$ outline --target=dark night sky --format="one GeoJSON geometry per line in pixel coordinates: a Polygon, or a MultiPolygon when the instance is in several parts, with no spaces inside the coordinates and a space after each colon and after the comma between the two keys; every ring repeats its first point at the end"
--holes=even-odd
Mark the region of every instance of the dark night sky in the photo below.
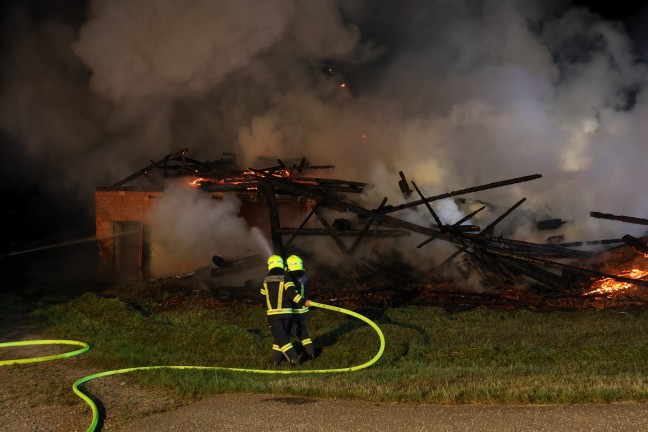
{"type": "MultiPolygon", "coordinates": [[[[85,228],[92,232],[92,211],[82,199],[67,200],[64,195],[52,193],[58,183],[56,178],[47,180],[33,173],[41,168],[43,162],[35,163],[21,141],[4,130],[0,130],[0,156],[2,160],[0,164],[0,199],[3,203],[1,216],[0,255],[16,248],[20,249],[59,233],[74,232],[85,228]]],[[[640,58],[648,59],[648,53],[640,47],[648,45],[648,26],[644,25],[648,18],[648,1],[575,1],[574,4],[588,8],[594,12],[611,20],[623,22],[629,34],[636,44],[636,53],[640,58]]],[[[41,23],[53,18],[77,29],[85,22],[87,0],[15,0],[11,2],[4,2],[2,8],[3,18],[14,4],[27,4],[31,19],[34,23],[41,23]]],[[[2,53],[9,52],[12,46],[12,39],[7,37],[7,31],[16,23],[3,21],[3,34],[2,53]]],[[[49,158],[46,163],[67,165],[64,160],[49,158]]],[[[75,71],[79,80],[87,80],[88,76],[75,71]]],[[[75,164],[84,164],[84,158],[81,154],[75,164]]],[[[150,158],[156,158],[164,154],[149,154],[150,158]]],[[[106,177],[115,179],[114,174],[106,177]]],[[[70,168],[66,168],[64,172],[69,173],[70,168]]],[[[144,165],[149,161],[143,159],[144,165]]]]}

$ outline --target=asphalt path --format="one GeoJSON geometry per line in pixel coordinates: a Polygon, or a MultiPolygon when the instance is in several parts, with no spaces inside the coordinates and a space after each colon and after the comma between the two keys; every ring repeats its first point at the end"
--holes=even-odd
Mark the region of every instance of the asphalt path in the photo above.
{"type": "Polygon", "coordinates": [[[360,400],[322,399],[288,396],[249,394],[224,394],[211,397],[168,412],[155,414],[132,422],[119,430],[125,432],[135,431],[152,432],[179,431],[187,432],[218,431],[310,432],[323,431],[331,432],[350,431],[366,432],[389,431],[453,431],[542,432],[546,431],[575,432],[601,432],[648,431],[648,404],[642,403],[589,404],[577,405],[450,405],[379,403],[360,400]]]}

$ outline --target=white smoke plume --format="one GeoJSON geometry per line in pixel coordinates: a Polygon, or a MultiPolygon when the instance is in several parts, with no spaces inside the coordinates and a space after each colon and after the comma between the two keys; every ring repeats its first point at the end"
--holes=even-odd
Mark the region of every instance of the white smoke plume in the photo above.
{"type": "MultiPolygon", "coordinates": [[[[77,28],[56,21],[34,22],[18,7],[5,20],[5,39],[12,43],[2,59],[11,66],[3,75],[0,126],[11,139],[23,146],[28,170],[56,179],[56,186],[89,195],[94,186],[110,184],[173,151],[188,147],[193,158],[211,160],[228,151],[237,154],[243,167],[253,165],[258,157],[285,158],[307,157],[312,163],[337,165],[328,176],[372,183],[365,196],[367,206],[376,206],[385,195],[393,205],[403,201],[397,186],[401,170],[428,195],[535,173],[544,175],[540,180],[467,196],[494,204],[500,213],[523,197],[528,199],[514,224],[501,224],[507,234],[531,238],[534,219],[551,218],[569,220],[566,237],[578,240],[642,233],[640,227],[588,218],[591,211],[648,217],[644,142],[648,113],[645,88],[646,65],[636,57],[637,49],[620,23],[608,21],[567,1],[473,0],[408,1],[204,0],[92,0],[89,4],[87,21],[77,28]]],[[[452,223],[463,214],[453,203],[434,204],[444,222],[452,223]]],[[[430,224],[432,219],[422,210],[402,217],[430,224]]],[[[499,215],[491,211],[478,222],[483,225],[499,215]]]]}
{"type": "Polygon", "coordinates": [[[214,200],[209,194],[205,194],[183,181],[178,181],[168,186],[162,198],[157,201],[150,212],[151,224],[156,237],[156,241],[166,244],[181,256],[192,257],[202,265],[208,265],[212,256],[216,254],[231,258],[259,251],[245,221],[238,216],[242,202],[235,196],[227,193],[222,200],[214,200]]]}

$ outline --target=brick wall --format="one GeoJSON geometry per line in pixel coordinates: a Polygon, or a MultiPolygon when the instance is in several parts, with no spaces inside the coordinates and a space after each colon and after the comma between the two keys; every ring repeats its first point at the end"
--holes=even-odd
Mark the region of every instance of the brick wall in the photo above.
{"type": "Polygon", "coordinates": [[[96,234],[99,239],[99,257],[102,274],[108,276],[113,275],[115,268],[115,253],[114,222],[142,222],[145,226],[148,225],[146,215],[156,199],[162,197],[162,192],[156,191],[103,190],[98,189],[95,193],[96,227],[96,234]]]}
{"type": "MultiPolygon", "coordinates": [[[[212,257],[197,258],[179,255],[175,250],[156,237],[156,233],[151,228],[147,215],[152,205],[163,195],[161,191],[110,190],[97,189],[95,193],[96,219],[96,232],[99,242],[100,269],[103,275],[109,277],[116,276],[116,255],[115,246],[120,240],[115,238],[116,222],[138,222],[142,223],[141,250],[139,256],[140,276],[145,279],[151,277],[155,278],[187,273],[207,264],[212,257]]],[[[240,213],[250,226],[256,226],[266,233],[268,240],[270,230],[267,204],[263,201],[256,201],[250,198],[242,198],[243,202],[240,213]]],[[[295,226],[294,221],[302,219],[309,210],[308,206],[313,203],[306,201],[298,201],[292,198],[277,201],[282,226],[295,226]]],[[[214,198],[218,199],[219,195],[213,194],[214,198]]]]}

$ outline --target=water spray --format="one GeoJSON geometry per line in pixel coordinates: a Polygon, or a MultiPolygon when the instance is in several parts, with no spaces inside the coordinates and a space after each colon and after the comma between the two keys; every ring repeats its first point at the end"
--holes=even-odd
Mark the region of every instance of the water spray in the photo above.
{"type": "Polygon", "coordinates": [[[262,232],[258,227],[251,227],[251,233],[267,257],[273,254],[272,249],[268,241],[262,232]]]}
{"type": "Polygon", "coordinates": [[[137,234],[139,231],[131,231],[101,237],[95,236],[87,238],[68,241],[40,247],[32,248],[20,251],[13,252],[0,256],[2,258],[35,252],[45,250],[63,247],[78,244],[96,241],[111,238],[122,236],[137,234]]]}

